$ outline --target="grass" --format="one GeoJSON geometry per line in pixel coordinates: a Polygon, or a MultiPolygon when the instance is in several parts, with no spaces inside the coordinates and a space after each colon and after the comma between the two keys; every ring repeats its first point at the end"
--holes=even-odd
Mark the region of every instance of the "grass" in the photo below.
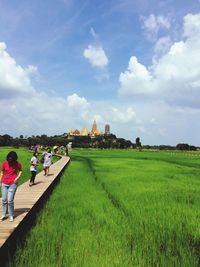
{"type": "Polygon", "coordinates": [[[198,153],[193,155],[180,153],[174,154],[163,152],[140,152],[129,150],[73,150],[72,155],[72,160],[61,180],[50,199],[38,216],[37,224],[29,234],[23,247],[19,247],[14,260],[10,262],[9,266],[89,266],[171,266],[197,266],[200,262],[200,216],[199,212],[200,200],[200,180],[199,176],[200,164],[198,153]]]}

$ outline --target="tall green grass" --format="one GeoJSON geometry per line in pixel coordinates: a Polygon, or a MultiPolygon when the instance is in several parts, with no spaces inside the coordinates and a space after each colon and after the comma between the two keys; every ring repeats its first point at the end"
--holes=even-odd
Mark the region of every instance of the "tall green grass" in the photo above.
{"type": "Polygon", "coordinates": [[[8,266],[119,266],[182,266],[189,267],[198,266],[200,262],[200,225],[199,221],[200,215],[199,211],[200,203],[200,180],[199,176],[200,166],[200,157],[187,154],[176,154],[153,152],[143,152],[120,150],[74,150],[72,154],[72,159],[59,184],[45,207],[40,213],[36,225],[29,234],[23,247],[19,247],[14,259],[8,266]]]}
{"type": "Polygon", "coordinates": [[[101,184],[103,188],[115,206],[124,213],[128,219],[131,230],[131,239],[134,245],[133,254],[133,265],[138,262],[139,266],[196,266],[200,258],[200,226],[199,222],[200,192],[200,186],[199,171],[200,163],[196,161],[196,158],[186,160],[185,154],[182,158],[167,155],[168,154],[133,153],[121,151],[115,154],[115,158],[110,157],[105,154],[103,158],[97,158],[93,159],[90,154],[85,156],[89,160],[97,181],[101,184]],[[197,167],[188,167],[193,165],[197,167]]]}

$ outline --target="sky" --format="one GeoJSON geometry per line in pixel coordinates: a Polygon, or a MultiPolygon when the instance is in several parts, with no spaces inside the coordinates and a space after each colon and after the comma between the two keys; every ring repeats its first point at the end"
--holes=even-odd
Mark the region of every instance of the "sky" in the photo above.
{"type": "Polygon", "coordinates": [[[136,137],[140,137],[142,144],[151,145],[174,145],[181,143],[200,146],[200,0],[58,0],[19,0],[0,0],[0,135],[8,134],[15,137],[22,135],[27,136],[46,134],[49,136],[66,133],[72,129],[80,129],[87,127],[89,131],[95,119],[100,131],[104,132],[106,124],[110,124],[111,132],[119,137],[135,142],[136,137]]]}

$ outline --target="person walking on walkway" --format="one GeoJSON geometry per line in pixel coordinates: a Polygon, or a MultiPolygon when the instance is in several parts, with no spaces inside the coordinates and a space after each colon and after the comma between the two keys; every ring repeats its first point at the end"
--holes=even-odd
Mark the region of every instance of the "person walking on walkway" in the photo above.
{"type": "Polygon", "coordinates": [[[38,152],[36,151],[35,151],[32,158],[31,159],[31,167],[30,165],[31,176],[29,186],[31,186],[35,184],[35,179],[37,171],[37,167],[39,164],[38,156],[38,152]]]}
{"type": "Polygon", "coordinates": [[[8,210],[8,212],[11,223],[14,219],[14,198],[17,187],[17,183],[22,174],[22,167],[21,162],[17,161],[18,157],[16,152],[14,151],[10,151],[7,156],[7,161],[3,162],[0,175],[0,179],[2,190],[2,205],[3,209],[1,219],[2,220],[6,219],[6,214],[8,210]]]}
{"type": "Polygon", "coordinates": [[[47,176],[48,176],[49,172],[49,169],[52,163],[52,155],[51,150],[52,149],[48,148],[47,153],[46,151],[43,155],[44,161],[43,165],[44,175],[47,176]]]}

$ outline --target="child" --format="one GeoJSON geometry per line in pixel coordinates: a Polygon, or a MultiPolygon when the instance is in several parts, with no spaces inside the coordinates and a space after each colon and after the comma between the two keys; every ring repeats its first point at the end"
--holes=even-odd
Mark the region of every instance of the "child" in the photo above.
{"type": "Polygon", "coordinates": [[[38,157],[38,153],[39,152],[35,151],[32,158],[31,159],[31,167],[30,165],[31,176],[29,186],[31,186],[35,184],[35,180],[37,169],[36,169],[39,164],[39,161],[37,157],[38,157]]]}
{"type": "Polygon", "coordinates": [[[48,148],[47,153],[46,151],[43,155],[44,159],[43,168],[45,177],[46,176],[48,176],[50,166],[51,166],[52,159],[52,155],[51,150],[52,149],[48,148]]]}

